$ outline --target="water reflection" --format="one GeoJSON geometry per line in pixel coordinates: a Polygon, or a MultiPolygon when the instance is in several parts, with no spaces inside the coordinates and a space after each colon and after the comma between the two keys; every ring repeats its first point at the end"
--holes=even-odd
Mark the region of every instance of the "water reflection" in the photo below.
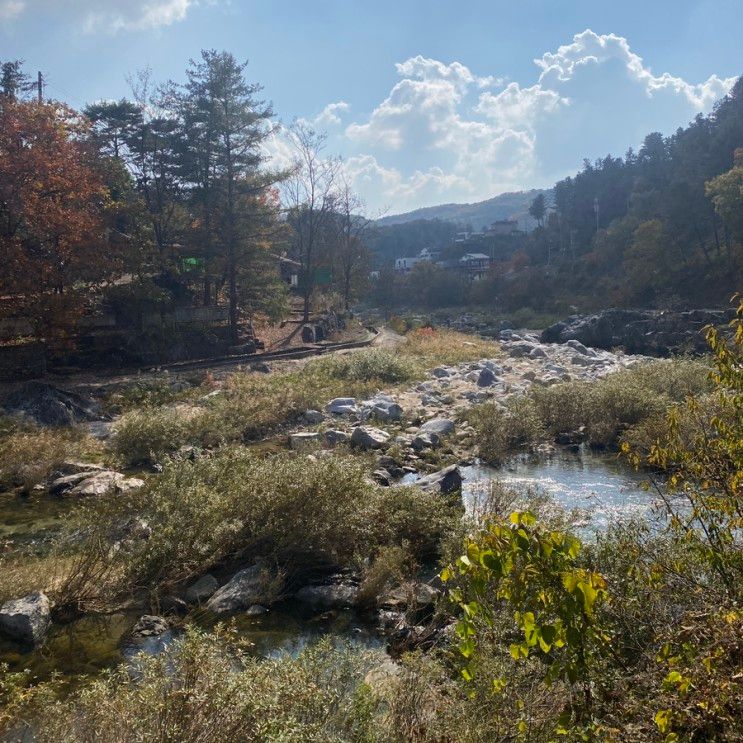
{"type": "Polygon", "coordinates": [[[559,505],[569,511],[577,511],[585,515],[581,527],[588,531],[604,530],[613,521],[638,517],[655,520],[653,509],[656,501],[652,493],[641,487],[648,477],[630,469],[614,455],[594,453],[587,449],[576,451],[560,451],[549,457],[520,457],[499,469],[480,464],[462,468],[464,505],[470,514],[476,512],[490,481],[498,480],[517,490],[537,488],[550,496],[559,505]]]}

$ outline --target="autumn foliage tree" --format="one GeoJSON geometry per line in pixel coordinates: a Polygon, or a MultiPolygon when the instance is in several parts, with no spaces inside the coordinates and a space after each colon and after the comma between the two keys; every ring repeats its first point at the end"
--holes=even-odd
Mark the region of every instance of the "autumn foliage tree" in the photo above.
{"type": "Polygon", "coordinates": [[[40,104],[5,99],[0,105],[0,242],[3,258],[0,268],[1,314],[26,317],[33,323],[36,336],[49,338],[64,335],[82,310],[91,289],[112,273],[115,263],[101,247],[105,237],[105,213],[108,197],[107,190],[85,143],[87,124],[74,111],[59,103],[40,104]]]}

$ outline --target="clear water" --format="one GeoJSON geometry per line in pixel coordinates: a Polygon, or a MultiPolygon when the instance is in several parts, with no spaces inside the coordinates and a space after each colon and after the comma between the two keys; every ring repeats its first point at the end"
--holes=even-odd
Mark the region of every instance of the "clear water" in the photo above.
{"type": "Polygon", "coordinates": [[[579,524],[584,531],[603,530],[613,521],[639,517],[654,521],[656,500],[643,485],[647,480],[647,476],[634,472],[615,455],[594,453],[586,448],[576,451],[561,450],[548,457],[521,457],[500,468],[495,468],[480,464],[462,468],[464,504],[469,513],[475,513],[491,480],[498,480],[518,491],[537,488],[547,494],[560,506],[569,511],[579,511],[581,515],[579,524]]]}
{"type": "MultiPolygon", "coordinates": [[[[471,514],[494,478],[520,489],[537,488],[548,494],[565,509],[581,511],[580,528],[586,532],[603,529],[613,520],[631,517],[653,518],[653,496],[642,487],[643,478],[621,463],[616,456],[595,454],[587,450],[577,452],[561,451],[550,457],[520,458],[498,469],[479,464],[462,468],[464,505],[471,514]]],[[[28,654],[0,638],[0,662],[8,663],[11,670],[29,669],[38,679],[48,678],[55,673],[75,684],[83,677],[131,658],[132,651],[123,640],[142,612],[130,612],[103,616],[86,616],[66,625],[54,625],[44,646],[28,654]]],[[[269,658],[283,653],[295,654],[321,637],[329,636],[368,648],[380,648],[384,643],[365,619],[349,611],[313,613],[288,602],[258,617],[241,616],[234,619],[241,636],[250,642],[256,655],[269,658]]],[[[0,498],[0,540],[42,548],[48,538],[60,528],[70,504],[63,501],[40,497],[25,500],[5,493],[0,498]]],[[[214,619],[196,615],[191,620],[208,631],[214,619]]],[[[151,652],[162,650],[161,642],[151,652]]],[[[172,635],[165,638],[166,644],[173,639],[172,635]]]]}

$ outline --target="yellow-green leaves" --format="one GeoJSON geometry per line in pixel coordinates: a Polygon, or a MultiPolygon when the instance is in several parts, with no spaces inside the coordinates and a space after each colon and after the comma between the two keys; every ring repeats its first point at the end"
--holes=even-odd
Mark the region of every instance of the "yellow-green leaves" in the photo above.
{"type": "MultiPolygon", "coordinates": [[[[450,585],[449,597],[461,607],[461,617],[457,629],[460,651],[468,663],[462,677],[470,681],[477,659],[477,642],[480,632],[493,624],[493,619],[505,603],[514,610],[514,622],[523,639],[509,645],[509,654],[514,661],[522,662],[533,654],[547,656],[544,678],[548,684],[560,678],[572,684],[587,681],[592,663],[607,649],[609,634],[596,625],[596,609],[608,594],[604,577],[577,564],[582,546],[580,540],[568,533],[544,530],[529,511],[516,511],[504,519],[495,519],[486,524],[481,532],[467,539],[463,556],[442,572],[442,579],[450,585]]],[[[502,688],[501,680],[496,680],[493,687],[502,688]]]]}

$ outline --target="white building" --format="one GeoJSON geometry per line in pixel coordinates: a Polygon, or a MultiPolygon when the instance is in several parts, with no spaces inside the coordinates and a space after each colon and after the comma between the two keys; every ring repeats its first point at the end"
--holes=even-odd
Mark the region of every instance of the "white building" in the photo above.
{"type": "Polygon", "coordinates": [[[395,259],[395,271],[399,273],[408,273],[417,263],[424,262],[434,262],[439,254],[427,248],[423,248],[417,256],[409,257],[403,257],[395,259]]]}

